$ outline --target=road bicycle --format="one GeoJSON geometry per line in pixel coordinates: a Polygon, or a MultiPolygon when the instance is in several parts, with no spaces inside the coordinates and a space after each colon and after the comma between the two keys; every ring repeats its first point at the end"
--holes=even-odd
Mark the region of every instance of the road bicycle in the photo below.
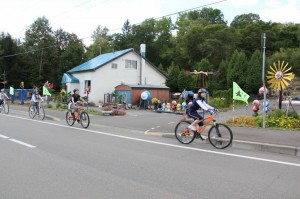
{"type": "Polygon", "coordinates": [[[84,109],[83,103],[78,101],[78,102],[75,103],[78,105],[78,108],[76,112],[72,112],[74,111],[69,109],[66,114],[66,121],[69,126],[73,126],[73,125],[75,122],[76,121],[81,124],[82,127],[87,129],[90,123],[90,119],[88,114],[84,109]]]}
{"type": "Polygon", "coordinates": [[[0,114],[3,110],[3,113],[8,114],[9,112],[9,106],[6,102],[6,99],[3,99],[3,102],[0,107],[0,114]]]}
{"type": "Polygon", "coordinates": [[[30,104],[29,109],[29,116],[32,120],[35,116],[39,116],[37,117],[41,120],[44,120],[45,116],[45,111],[42,101],[39,100],[36,104],[30,104]]]}
{"type": "Polygon", "coordinates": [[[200,138],[201,140],[205,140],[203,134],[208,125],[212,123],[212,125],[208,131],[207,136],[210,143],[214,147],[219,149],[223,149],[231,145],[233,139],[233,135],[231,130],[227,125],[219,123],[217,123],[215,118],[214,115],[218,112],[216,110],[207,117],[202,120],[207,122],[201,127],[200,125],[200,133],[196,132],[187,127],[193,122],[191,121],[186,114],[185,118],[178,123],[175,128],[175,136],[178,141],[184,144],[188,144],[194,141],[195,138],[200,138]]]}

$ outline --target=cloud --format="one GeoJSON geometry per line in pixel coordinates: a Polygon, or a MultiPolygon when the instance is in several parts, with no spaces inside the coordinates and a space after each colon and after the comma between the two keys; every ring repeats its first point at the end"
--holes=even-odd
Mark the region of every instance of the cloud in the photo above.
{"type": "Polygon", "coordinates": [[[283,23],[291,22],[296,23],[300,23],[300,6],[299,1],[293,0],[282,1],[276,0],[272,0],[270,1],[266,1],[266,5],[265,9],[259,10],[259,14],[262,20],[283,23]]]}

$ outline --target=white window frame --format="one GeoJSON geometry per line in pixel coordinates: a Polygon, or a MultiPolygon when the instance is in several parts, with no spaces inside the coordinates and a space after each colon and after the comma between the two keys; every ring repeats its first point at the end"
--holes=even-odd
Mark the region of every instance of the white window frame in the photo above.
{"type": "Polygon", "coordinates": [[[133,69],[137,70],[137,61],[135,60],[127,60],[126,58],[125,63],[125,69],[133,69]]]}

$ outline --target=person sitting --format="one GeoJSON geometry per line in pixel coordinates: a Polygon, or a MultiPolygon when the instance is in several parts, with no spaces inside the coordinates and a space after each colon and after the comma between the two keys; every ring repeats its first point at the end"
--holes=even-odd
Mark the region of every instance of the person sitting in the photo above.
{"type": "Polygon", "coordinates": [[[209,105],[205,102],[206,94],[206,89],[202,88],[198,90],[198,95],[193,101],[190,107],[187,109],[186,114],[190,117],[194,119],[194,120],[190,126],[189,127],[191,130],[196,131],[199,133],[200,133],[200,129],[199,125],[202,126],[203,126],[203,117],[198,114],[197,109],[198,111],[201,107],[204,111],[208,111],[212,114],[214,112],[215,108],[209,105]]]}

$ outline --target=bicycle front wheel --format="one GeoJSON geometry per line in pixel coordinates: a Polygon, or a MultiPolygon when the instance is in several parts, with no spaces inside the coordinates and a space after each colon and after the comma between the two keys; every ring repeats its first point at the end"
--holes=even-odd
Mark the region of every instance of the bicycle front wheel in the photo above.
{"type": "Polygon", "coordinates": [[[72,126],[74,123],[75,122],[74,115],[73,115],[71,110],[68,110],[66,114],[66,121],[69,126],[72,126]]]}
{"type": "Polygon", "coordinates": [[[223,124],[215,124],[217,125],[213,126],[209,129],[208,136],[209,142],[212,143],[210,144],[216,148],[221,149],[222,149],[226,148],[231,145],[233,139],[233,135],[231,130],[227,125],[223,124]]]}
{"type": "Polygon", "coordinates": [[[4,113],[7,114],[9,113],[9,105],[8,104],[4,104],[4,113]]]}
{"type": "Polygon", "coordinates": [[[29,108],[29,116],[32,120],[35,116],[36,112],[36,110],[34,106],[30,105],[29,108]]]}
{"type": "Polygon", "coordinates": [[[192,143],[195,138],[196,133],[188,128],[188,126],[192,123],[188,121],[182,121],[178,123],[175,128],[175,135],[176,139],[181,143],[186,144],[192,143]]]}
{"type": "Polygon", "coordinates": [[[90,119],[88,113],[84,111],[82,111],[80,115],[80,121],[81,125],[83,128],[87,128],[88,127],[90,123],[90,119]]]}
{"type": "Polygon", "coordinates": [[[42,107],[39,107],[39,109],[38,116],[40,120],[44,120],[45,116],[45,112],[44,107],[40,106],[42,107]]]}

